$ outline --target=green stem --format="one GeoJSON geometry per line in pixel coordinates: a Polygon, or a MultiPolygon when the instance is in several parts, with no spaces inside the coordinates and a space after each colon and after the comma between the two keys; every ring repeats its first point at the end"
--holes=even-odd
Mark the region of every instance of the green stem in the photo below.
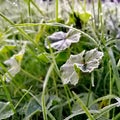
{"type": "Polygon", "coordinates": [[[28,3],[28,14],[30,18],[31,13],[31,9],[30,4],[31,0],[29,0],[28,3]]]}
{"type": "Polygon", "coordinates": [[[4,77],[3,80],[1,77],[1,83],[2,81],[3,88],[6,94],[7,98],[10,103],[10,106],[13,112],[15,112],[15,109],[13,104],[12,101],[10,94],[8,90],[4,81],[4,77]]]}
{"type": "Polygon", "coordinates": [[[39,12],[42,16],[46,16],[45,15],[43,12],[37,5],[33,0],[31,0],[31,2],[33,5],[39,12]]]}
{"type": "MultiPolygon", "coordinates": [[[[112,95],[112,80],[111,76],[112,78],[111,67],[111,63],[109,63],[109,69],[110,79],[109,90],[109,94],[112,95]]],[[[109,118],[110,114],[108,111],[107,117],[109,118]]],[[[109,106],[111,102],[111,99],[109,99],[109,106]]]]}
{"type": "Polygon", "coordinates": [[[87,101],[86,105],[88,108],[90,99],[91,91],[91,83],[90,86],[89,91],[87,97],[87,101]]]}
{"type": "Polygon", "coordinates": [[[64,85],[65,95],[66,93],[68,104],[68,105],[71,113],[72,108],[71,107],[69,95],[67,91],[67,85],[64,85]]]}
{"type": "Polygon", "coordinates": [[[43,116],[44,120],[48,120],[47,117],[47,111],[45,103],[45,93],[47,85],[49,78],[54,66],[54,64],[50,64],[52,65],[50,66],[45,78],[43,86],[42,97],[42,108],[43,116]]]}
{"type": "Polygon", "coordinates": [[[59,10],[58,3],[59,5],[58,0],[56,0],[55,5],[56,10],[55,11],[56,22],[58,22],[58,14],[59,10]]]}
{"type": "Polygon", "coordinates": [[[53,83],[55,87],[55,91],[57,96],[58,96],[57,84],[56,85],[55,73],[53,73],[53,83]]]}
{"type": "Polygon", "coordinates": [[[61,23],[25,23],[23,24],[17,24],[14,26],[36,26],[40,25],[51,26],[57,26],[61,27],[75,30],[79,32],[90,39],[94,44],[96,47],[99,47],[99,45],[98,41],[97,41],[92,37],[90,35],[79,29],[75,28],[72,27],[61,23]]]}
{"type": "Polygon", "coordinates": [[[44,82],[40,79],[36,77],[27,71],[25,71],[25,70],[21,68],[21,71],[26,75],[34,79],[35,80],[39,81],[39,82],[43,83],[44,82]]]}
{"type": "Polygon", "coordinates": [[[25,38],[33,43],[33,46],[34,44],[36,48],[36,45],[39,49],[40,48],[36,42],[35,44],[35,41],[22,29],[14,24],[13,22],[0,12],[0,16],[4,19],[14,27],[22,34],[25,38]]]}
{"type": "Polygon", "coordinates": [[[23,99],[28,93],[31,89],[31,86],[27,92],[26,90],[26,92],[18,102],[15,107],[15,109],[16,109],[23,99]]]}
{"type": "Polygon", "coordinates": [[[113,73],[113,77],[115,78],[116,85],[119,92],[118,92],[120,96],[120,78],[117,66],[116,64],[116,60],[115,59],[114,54],[111,48],[106,49],[108,50],[108,53],[111,61],[113,73]]]}

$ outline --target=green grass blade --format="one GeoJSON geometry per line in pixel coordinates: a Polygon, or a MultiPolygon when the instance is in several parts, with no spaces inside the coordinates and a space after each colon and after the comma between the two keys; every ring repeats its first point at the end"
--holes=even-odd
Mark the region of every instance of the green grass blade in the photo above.
{"type": "Polygon", "coordinates": [[[13,112],[15,112],[15,110],[14,105],[13,105],[11,96],[8,89],[7,89],[4,79],[3,79],[0,77],[4,91],[5,91],[7,98],[10,103],[10,106],[13,112]]]}
{"type": "Polygon", "coordinates": [[[33,40],[24,30],[17,26],[8,18],[0,12],[0,16],[4,19],[14,27],[28,40],[32,42],[35,46],[38,46],[33,40]]]}
{"type": "Polygon", "coordinates": [[[58,22],[54,23],[30,23],[18,24],[14,25],[17,26],[24,26],[22,27],[27,26],[36,26],[40,25],[51,26],[56,26],[65,28],[70,29],[71,29],[75,30],[79,32],[91,40],[91,42],[93,42],[96,47],[99,47],[99,45],[98,41],[97,41],[92,37],[90,35],[79,29],[75,28],[72,27],[61,23],[56,23],[58,22]]]}
{"type": "Polygon", "coordinates": [[[23,99],[28,93],[31,89],[31,86],[28,91],[27,90],[18,102],[15,107],[15,110],[17,108],[22,101],[23,99]]]}
{"type": "Polygon", "coordinates": [[[55,12],[56,22],[58,21],[58,17],[59,13],[58,15],[59,10],[58,7],[59,9],[58,3],[59,5],[59,0],[56,0],[55,3],[55,9],[56,7],[55,12]]]}
{"type": "Polygon", "coordinates": [[[91,106],[96,103],[102,101],[103,101],[107,99],[115,99],[117,97],[114,95],[105,95],[107,96],[100,97],[94,101],[92,101],[94,102],[89,105],[89,109],[90,107],[91,106]]]}
{"type": "Polygon", "coordinates": [[[117,103],[113,103],[115,104],[111,104],[107,106],[100,110],[99,109],[100,113],[94,116],[96,119],[100,118],[102,116],[106,113],[110,111],[110,110],[114,108],[119,104],[117,103]]]}
{"type": "Polygon", "coordinates": [[[45,16],[44,12],[39,8],[41,7],[38,7],[36,3],[32,0],[31,1],[31,2],[33,5],[38,11],[42,16],[45,16]]]}
{"type": "MultiPolygon", "coordinates": [[[[85,114],[85,111],[79,111],[77,112],[76,110],[76,112],[70,115],[63,120],[71,120],[71,118],[72,118],[79,115],[85,114]]],[[[93,114],[94,113],[99,113],[99,111],[95,110],[89,110],[89,112],[93,114]]]]}
{"type": "Polygon", "coordinates": [[[45,93],[48,81],[51,73],[54,67],[54,64],[51,64],[51,66],[49,68],[44,81],[43,85],[42,98],[42,108],[43,116],[44,120],[48,120],[47,115],[47,109],[45,103],[45,93]]]}
{"type": "Polygon", "coordinates": [[[77,100],[79,104],[83,110],[83,112],[84,110],[86,114],[90,120],[95,120],[88,109],[83,102],[78,96],[77,94],[73,92],[73,93],[77,100]]]}
{"type": "Polygon", "coordinates": [[[119,92],[118,92],[120,96],[120,78],[118,70],[115,59],[113,52],[111,48],[108,48],[108,51],[112,65],[113,73],[115,74],[113,74],[115,79],[116,85],[119,92]]]}

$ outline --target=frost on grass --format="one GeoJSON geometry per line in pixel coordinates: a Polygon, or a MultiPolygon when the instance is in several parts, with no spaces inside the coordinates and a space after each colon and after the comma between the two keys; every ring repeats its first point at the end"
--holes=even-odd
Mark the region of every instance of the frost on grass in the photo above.
{"type": "Polygon", "coordinates": [[[8,71],[3,75],[3,79],[7,82],[10,82],[13,77],[19,72],[20,72],[20,68],[22,59],[25,52],[25,50],[26,44],[24,44],[20,52],[19,53],[14,55],[9,59],[5,61],[4,60],[4,64],[8,65],[9,67],[8,71]]]}
{"type": "Polygon", "coordinates": [[[103,52],[98,51],[96,48],[94,49],[93,49],[89,51],[86,52],[85,50],[83,51],[79,54],[75,55],[71,55],[70,57],[64,65],[60,67],[62,78],[63,84],[72,83],[70,84],[76,85],[78,83],[79,77],[79,76],[75,68],[75,67],[83,72],[87,73],[85,72],[89,72],[88,73],[92,72],[96,67],[97,69],[100,63],[100,59],[101,60],[103,56],[103,52]]]}
{"type": "Polygon", "coordinates": [[[78,31],[70,29],[67,33],[61,31],[53,33],[52,35],[48,36],[45,42],[46,49],[47,47],[49,50],[50,47],[60,51],[63,50],[64,50],[70,46],[72,42],[73,43],[77,43],[79,41],[80,37],[80,33],[78,31]]]}

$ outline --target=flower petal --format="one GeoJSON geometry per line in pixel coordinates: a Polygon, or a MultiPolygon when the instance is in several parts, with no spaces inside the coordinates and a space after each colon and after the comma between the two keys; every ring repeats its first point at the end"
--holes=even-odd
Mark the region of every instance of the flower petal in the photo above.
{"type": "Polygon", "coordinates": [[[99,65],[99,61],[95,60],[93,61],[91,61],[86,64],[76,64],[77,67],[83,72],[90,72],[88,73],[92,72],[96,67],[97,69],[99,65]]]}
{"type": "Polygon", "coordinates": [[[63,83],[64,84],[68,84],[69,82],[74,85],[76,85],[78,82],[79,77],[77,73],[75,72],[73,64],[72,65],[68,64],[64,64],[61,68],[62,69],[60,69],[62,74],[61,75],[63,83]]]}
{"type": "Polygon", "coordinates": [[[71,43],[74,43],[79,42],[80,36],[80,32],[76,31],[72,29],[70,29],[67,34],[66,36],[66,40],[67,38],[70,42],[71,40],[71,43]]]}
{"type": "Polygon", "coordinates": [[[79,77],[74,68],[74,63],[82,62],[83,60],[83,56],[85,51],[82,52],[78,55],[71,55],[69,59],[67,61],[63,66],[62,65],[60,69],[61,73],[61,77],[63,82],[63,84],[67,84],[70,83],[74,85],[76,85],[78,83],[79,77]]]}
{"type": "Polygon", "coordinates": [[[4,78],[6,82],[10,82],[13,76],[14,77],[19,71],[20,73],[20,66],[16,59],[13,57],[12,57],[8,60],[7,60],[4,62],[6,65],[10,65],[10,70],[9,68],[8,72],[5,73],[3,77],[4,78]]]}
{"type": "Polygon", "coordinates": [[[79,41],[80,35],[81,34],[77,31],[70,29],[67,33],[61,32],[63,31],[53,33],[52,35],[48,36],[46,41],[45,42],[46,49],[47,47],[49,50],[49,46],[50,46],[55,49],[61,51],[61,50],[65,50],[67,48],[72,44],[70,43],[75,43],[79,41]]]}
{"type": "Polygon", "coordinates": [[[103,52],[98,51],[96,47],[95,49],[89,50],[91,51],[86,52],[85,56],[85,60],[86,64],[87,62],[95,60],[95,59],[98,60],[102,59],[103,55],[103,52]]]}
{"type": "Polygon", "coordinates": [[[7,72],[3,75],[3,79],[7,82],[10,82],[12,78],[13,77],[19,72],[20,72],[21,67],[19,66],[21,66],[21,62],[24,54],[25,52],[26,42],[22,47],[22,49],[18,52],[19,53],[12,56],[12,57],[4,62],[4,64],[11,66],[10,67],[7,72]]]}

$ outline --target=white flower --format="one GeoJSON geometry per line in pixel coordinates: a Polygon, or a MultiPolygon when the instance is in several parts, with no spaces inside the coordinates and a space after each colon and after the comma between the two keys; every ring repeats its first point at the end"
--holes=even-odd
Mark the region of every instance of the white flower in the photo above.
{"type": "Polygon", "coordinates": [[[3,79],[7,82],[10,82],[13,77],[19,72],[20,72],[21,67],[21,63],[23,56],[25,52],[26,42],[22,47],[21,51],[17,52],[19,53],[12,56],[12,57],[4,62],[4,64],[8,65],[9,67],[8,71],[3,75],[3,79]]]}
{"type": "Polygon", "coordinates": [[[8,70],[9,71],[4,74],[4,78],[6,82],[10,82],[13,76],[14,77],[19,71],[20,73],[20,65],[14,57],[11,57],[11,58],[7,60],[4,62],[5,64],[10,66],[10,69],[8,70]]]}
{"type": "Polygon", "coordinates": [[[61,31],[53,33],[52,35],[48,36],[46,42],[45,40],[45,44],[46,48],[50,49],[48,48],[51,47],[57,50],[62,51],[60,50],[65,50],[67,48],[72,44],[70,43],[77,43],[79,41],[80,37],[80,33],[77,31],[71,29],[66,33],[61,31]],[[49,45],[50,42],[50,47],[49,45]]]}
{"type": "Polygon", "coordinates": [[[79,76],[75,69],[75,66],[83,72],[89,72],[89,73],[93,71],[96,67],[97,69],[100,63],[98,62],[102,59],[103,55],[103,52],[99,52],[96,48],[94,49],[93,49],[87,52],[85,52],[85,50],[79,54],[75,55],[71,55],[70,57],[64,65],[60,67],[62,78],[63,84],[66,84],[70,82],[71,84],[76,85],[78,83],[79,77],[79,76]]]}

